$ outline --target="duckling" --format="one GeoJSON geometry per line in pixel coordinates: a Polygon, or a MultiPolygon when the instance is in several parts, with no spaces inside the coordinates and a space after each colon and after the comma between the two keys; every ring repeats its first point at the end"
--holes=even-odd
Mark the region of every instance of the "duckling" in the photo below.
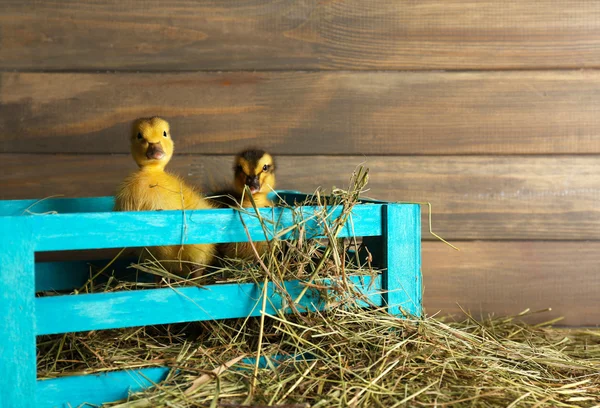
{"type": "MultiPolygon", "coordinates": [[[[248,149],[236,155],[234,161],[234,177],[233,190],[222,191],[215,194],[214,202],[220,207],[236,207],[240,205],[245,208],[252,208],[252,199],[257,207],[272,207],[273,203],[267,196],[275,187],[275,162],[272,156],[264,150],[248,149]],[[245,191],[248,186],[251,196],[245,191]]],[[[253,259],[255,255],[250,243],[231,243],[219,245],[219,250],[221,254],[229,257],[245,259],[253,259]]],[[[268,248],[266,242],[255,242],[254,245],[261,256],[268,248]]]]}
{"type": "MultiPolygon", "coordinates": [[[[124,211],[190,210],[215,208],[200,194],[179,177],[164,170],[172,157],[174,150],[174,143],[171,137],[169,123],[158,117],[137,119],[133,124],[130,139],[131,153],[139,169],[128,177],[121,185],[115,197],[115,211],[124,211]]],[[[150,252],[157,260],[162,261],[163,266],[169,271],[182,275],[186,275],[191,271],[193,277],[201,276],[203,268],[186,262],[203,265],[209,265],[213,259],[216,249],[214,244],[194,244],[192,245],[175,245],[150,248],[150,252]]]]}

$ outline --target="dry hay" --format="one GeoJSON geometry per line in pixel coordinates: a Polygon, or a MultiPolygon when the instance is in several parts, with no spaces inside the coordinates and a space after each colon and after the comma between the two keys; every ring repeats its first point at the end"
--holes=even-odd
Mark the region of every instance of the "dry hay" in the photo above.
{"type": "MultiPolygon", "coordinates": [[[[233,407],[241,405],[295,407],[355,407],[446,406],[495,407],[600,406],[600,330],[556,330],[546,325],[529,326],[519,320],[526,315],[477,321],[467,314],[461,322],[427,317],[417,320],[401,319],[376,308],[365,309],[357,306],[357,297],[350,286],[340,284],[326,311],[253,318],[43,336],[38,339],[38,378],[44,378],[167,365],[171,370],[166,380],[152,389],[130,396],[129,400],[107,405],[122,407],[233,407]],[[251,361],[258,356],[266,356],[266,368],[258,368],[251,361]]],[[[211,281],[270,281],[280,285],[286,279],[302,279],[318,285],[319,279],[332,277],[344,282],[348,274],[377,274],[369,264],[361,264],[344,253],[359,244],[353,240],[338,240],[335,222],[325,242],[308,239],[300,227],[295,241],[274,241],[262,263],[246,263],[230,260],[199,284],[211,281]]],[[[350,189],[336,192],[337,202],[349,211],[366,184],[366,175],[358,172],[350,189]]],[[[110,275],[109,281],[95,286],[94,291],[130,290],[154,286],[150,284],[132,284],[110,275]]],[[[175,285],[191,283],[168,275],[155,263],[148,263],[135,268],[163,276],[163,284],[175,285]]],[[[94,281],[81,290],[90,292],[94,281]]]]}
{"type": "Polygon", "coordinates": [[[460,322],[445,322],[430,318],[414,321],[397,319],[380,310],[337,309],[325,313],[269,318],[263,329],[262,355],[290,355],[297,358],[279,362],[272,360],[273,367],[258,370],[254,386],[254,366],[240,363],[228,368],[230,362],[256,355],[260,330],[259,318],[196,324],[114,330],[56,336],[40,340],[39,368],[41,377],[49,377],[164,365],[174,368],[169,378],[152,390],[133,396],[128,406],[167,407],[228,406],[249,403],[261,405],[302,404],[313,407],[378,406],[472,406],[593,406],[600,403],[600,332],[591,330],[569,331],[524,325],[512,318],[492,319],[479,323],[470,318],[460,322]],[[195,385],[195,391],[185,393],[195,385]]]}

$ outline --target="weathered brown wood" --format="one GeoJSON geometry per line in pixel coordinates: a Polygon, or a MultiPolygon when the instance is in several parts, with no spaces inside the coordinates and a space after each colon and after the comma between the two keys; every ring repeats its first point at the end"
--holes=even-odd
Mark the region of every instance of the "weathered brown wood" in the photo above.
{"type": "Polygon", "coordinates": [[[278,154],[559,154],[600,153],[600,71],[542,72],[466,73],[299,72],[146,74],[40,74],[0,73],[0,151],[28,153],[128,153],[127,136],[130,122],[138,116],[161,115],[170,120],[179,152],[232,154],[248,145],[260,145],[278,154]]]}
{"type": "Polygon", "coordinates": [[[600,242],[513,242],[459,242],[462,252],[457,252],[439,242],[424,242],[423,248],[424,305],[428,314],[432,315],[438,312],[464,317],[457,303],[472,313],[475,318],[486,317],[491,313],[500,316],[517,314],[528,308],[532,311],[553,308],[550,312],[533,315],[528,320],[534,322],[542,322],[561,317],[565,319],[556,324],[571,326],[600,326],[600,306],[598,292],[600,285],[600,265],[598,261],[600,242]]]}
{"type": "MultiPolygon", "coordinates": [[[[538,157],[507,156],[491,157],[465,156],[418,157],[402,156],[398,157],[386,156],[363,157],[359,156],[279,156],[278,161],[278,188],[312,192],[317,187],[346,187],[353,169],[363,161],[370,169],[370,190],[367,195],[377,198],[396,201],[431,201],[434,209],[434,230],[448,239],[507,239],[576,240],[600,239],[600,177],[600,156],[560,156],[538,157]]],[[[111,195],[117,185],[135,166],[129,155],[41,155],[1,154],[0,199],[23,198],[40,198],[51,195],[84,196],[111,195]]],[[[222,188],[230,177],[232,156],[194,156],[176,155],[170,168],[192,182],[210,189],[222,188]]],[[[424,238],[431,239],[430,235],[424,230],[424,238]]],[[[427,225],[425,217],[422,224],[427,225]]]]}
{"type": "Polygon", "coordinates": [[[41,2],[32,0],[4,0],[0,17],[0,69],[206,70],[269,69],[445,69],[560,68],[600,67],[600,4],[594,1],[558,0],[524,1],[460,0],[415,1],[407,0],[278,1],[238,0],[225,2],[211,1],[149,1],[142,3],[115,0],[99,2],[90,0],[41,2]]]}

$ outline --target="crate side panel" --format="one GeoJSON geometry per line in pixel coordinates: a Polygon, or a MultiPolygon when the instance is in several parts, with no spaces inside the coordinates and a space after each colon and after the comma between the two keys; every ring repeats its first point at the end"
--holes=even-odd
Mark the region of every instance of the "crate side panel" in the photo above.
{"type": "MultiPolygon", "coordinates": [[[[222,284],[207,286],[202,288],[187,287],[96,294],[43,297],[36,299],[37,315],[37,335],[160,324],[212,320],[260,315],[261,285],[251,284],[222,284]]],[[[381,286],[379,278],[353,277],[352,280],[358,290],[366,294],[369,300],[376,305],[381,305],[381,286]]],[[[289,300],[284,300],[273,284],[269,284],[268,291],[267,314],[274,314],[289,300]]],[[[309,290],[302,299],[299,309],[311,310],[325,308],[317,290],[309,290]]],[[[286,289],[291,299],[296,298],[304,288],[300,281],[286,282],[286,289]]]]}
{"type": "Polygon", "coordinates": [[[136,370],[126,370],[95,374],[65,377],[45,380],[38,380],[36,386],[38,403],[37,407],[41,408],[66,407],[77,407],[82,405],[87,406],[91,404],[98,405],[127,398],[130,393],[141,391],[150,387],[164,380],[169,372],[169,368],[163,367],[155,367],[136,370]]]}

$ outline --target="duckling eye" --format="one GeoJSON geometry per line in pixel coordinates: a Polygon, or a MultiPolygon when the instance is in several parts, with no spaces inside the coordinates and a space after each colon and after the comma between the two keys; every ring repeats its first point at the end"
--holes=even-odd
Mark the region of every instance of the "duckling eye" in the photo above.
{"type": "Polygon", "coordinates": [[[264,165],[262,170],[264,171],[268,171],[269,167],[270,166],[266,164],[264,165]]]}
{"type": "Polygon", "coordinates": [[[241,165],[237,165],[235,168],[236,171],[238,172],[242,172],[243,170],[242,166],[241,165]]]}
{"type": "Polygon", "coordinates": [[[140,131],[137,135],[137,139],[140,140],[144,139],[143,138],[143,137],[140,131]]]}
{"type": "Polygon", "coordinates": [[[163,133],[163,135],[166,139],[167,135],[167,132],[165,131],[163,133]]]}

